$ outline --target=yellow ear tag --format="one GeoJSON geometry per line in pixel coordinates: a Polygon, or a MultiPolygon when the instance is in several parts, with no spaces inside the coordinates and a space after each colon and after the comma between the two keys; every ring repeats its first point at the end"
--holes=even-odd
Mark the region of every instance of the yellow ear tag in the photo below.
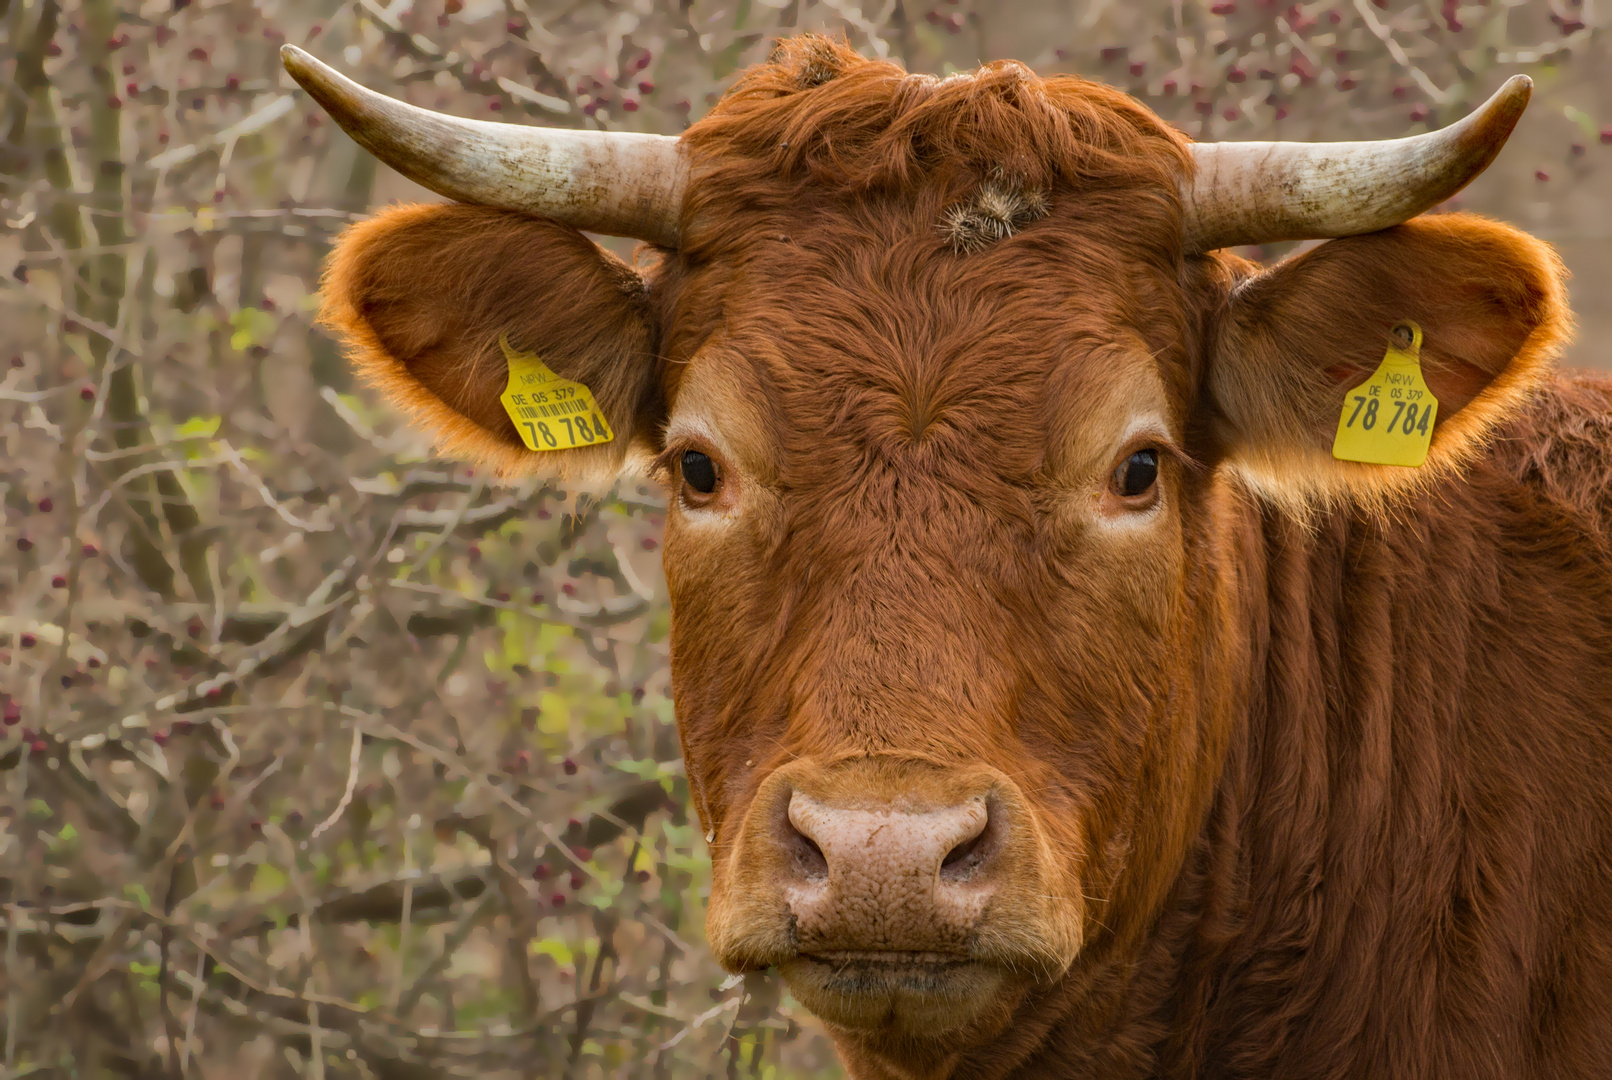
{"type": "Polygon", "coordinates": [[[537,355],[515,351],[504,334],[499,343],[508,364],[507,386],[500,399],[527,448],[534,451],[563,450],[612,442],[614,436],[589,388],[584,384],[562,378],[546,366],[537,355]]]}
{"type": "Polygon", "coordinates": [[[1332,451],[1336,459],[1378,464],[1414,467],[1424,464],[1430,446],[1438,404],[1423,378],[1420,364],[1421,328],[1413,323],[1403,324],[1413,336],[1410,345],[1391,344],[1376,372],[1346,395],[1332,451]]]}

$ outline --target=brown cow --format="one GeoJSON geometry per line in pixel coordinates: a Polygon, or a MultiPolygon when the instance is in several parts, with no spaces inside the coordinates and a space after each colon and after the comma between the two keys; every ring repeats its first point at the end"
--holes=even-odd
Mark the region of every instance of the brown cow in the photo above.
{"type": "Polygon", "coordinates": [[[294,49],[287,66],[352,134],[410,175],[467,204],[397,207],[346,233],[328,268],[325,315],[381,392],[422,419],[448,449],[512,473],[658,474],[671,492],[664,556],[675,616],[674,691],[691,789],[715,862],[708,939],[730,971],[775,967],[830,1028],[856,1077],[1564,1077],[1612,1076],[1612,383],[1553,372],[1569,327],[1561,265],[1543,242],[1473,215],[1418,216],[1488,165],[1527,101],[1519,79],[1457,127],[1393,144],[1192,144],[1119,91],[1002,62],[940,81],[808,37],[786,43],[679,139],[516,128],[440,118],[367,93],[294,49]],[[1439,405],[1427,463],[1416,468],[1335,460],[1330,451],[1341,408],[1409,322],[1423,328],[1422,368],[1439,405]],[[527,451],[503,407],[504,339],[591,389],[615,435],[606,446],[527,451]],[[1297,237],[1343,237],[1265,269],[1218,248],[1297,237]],[[650,240],[641,271],[605,255],[578,227],[650,240]]]}

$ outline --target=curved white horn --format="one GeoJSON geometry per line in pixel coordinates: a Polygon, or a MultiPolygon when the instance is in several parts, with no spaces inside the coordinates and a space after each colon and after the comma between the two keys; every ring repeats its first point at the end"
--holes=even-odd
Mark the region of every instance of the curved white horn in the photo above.
{"type": "Polygon", "coordinates": [[[467,203],[529,212],[602,234],[631,237],[670,247],[677,246],[679,213],[687,171],[675,137],[649,134],[549,129],[453,118],[388,98],[359,85],[289,43],[280,50],[285,69],[351,137],[392,168],[439,194],[467,203]]]}
{"type": "Polygon", "coordinates": [[[1379,230],[1405,221],[1449,198],[1484,170],[1498,154],[1529,101],[1532,83],[1526,75],[1513,76],[1479,109],[1446,129],[1397,140],[1333,143],[1242,142],[1191,145],[1196,175],[1182,188],[1187,249],[1201,252],[1232,245],[1340,237],[1379,230]]]}

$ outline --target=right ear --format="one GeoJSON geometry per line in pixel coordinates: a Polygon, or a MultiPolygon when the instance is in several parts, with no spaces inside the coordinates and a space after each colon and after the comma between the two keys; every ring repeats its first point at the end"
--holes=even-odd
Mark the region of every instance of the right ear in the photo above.
{"type": "Polygon", "coordinates": [[[663,417],[654,323],[645,281],[630,267],[569,226],[515,212],[458,204],[397,206],[344,231],[323,275],[321,321],[342,336],[361,375],[433,434],[442,452],[494,468],[500,475],[549,474],[565,477],[613,478],[629,455],[644,457],[663,417]],[[500,399],[507,385],[508,365],[499,342],[505,336],[517,351],[536,354],[554,373],[589,387],[616,436],[611,443],[539,453],[526,448],[500,399]]]}

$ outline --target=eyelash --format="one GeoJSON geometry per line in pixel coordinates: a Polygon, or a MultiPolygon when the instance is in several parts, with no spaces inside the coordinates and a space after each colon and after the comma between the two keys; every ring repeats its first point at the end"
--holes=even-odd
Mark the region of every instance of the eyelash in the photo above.
{"type": "Polygon", "coordinates": [[[651,466],[652,475],[658,476],[668,488],[674,488],[677,496],[685,505],[695,508],[702,508],[720,498],[725,488],[727,470],[723,466],[720,457],[703,446],[679,442],[669,446],[658,455],[651,466]],[[683,458],[690,453],[699,454],[709,459],[715,473],[716,483],[711,492],[700,492],[689,484],[683,470],[683,458]]]}

